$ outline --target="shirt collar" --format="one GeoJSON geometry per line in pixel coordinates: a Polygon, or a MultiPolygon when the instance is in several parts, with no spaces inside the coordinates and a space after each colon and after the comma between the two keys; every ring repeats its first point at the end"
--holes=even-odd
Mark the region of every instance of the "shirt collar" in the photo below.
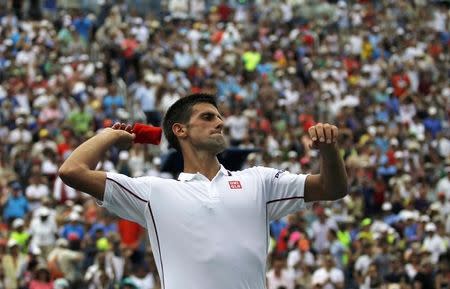
{"type": "MultiPolygon", "coordinates": [[[[184,182],[195,180],[195,179],[200,180],[205,179],[207,178],[198,172],[194,174],[192,173],[187,173],[181,172],[178,177],[178,180],[184,182]]],[[[231,173],[232,172],[228,171],[221,163],[220,168],[216,176],[217,177],[218,175],[231,176],[231,173]]]]}

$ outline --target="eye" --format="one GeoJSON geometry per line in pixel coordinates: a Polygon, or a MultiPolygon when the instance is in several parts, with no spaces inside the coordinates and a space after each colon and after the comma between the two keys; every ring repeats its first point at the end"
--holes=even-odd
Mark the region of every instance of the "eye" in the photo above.
{"type": "Polygon", "coordinates": [[[214,115],[210,113],[206,113],[208,114],[204,114],[202,117],[202,119],[207,120],[208,120],[208,121],[213,119],[214,117],[214,115]]]}

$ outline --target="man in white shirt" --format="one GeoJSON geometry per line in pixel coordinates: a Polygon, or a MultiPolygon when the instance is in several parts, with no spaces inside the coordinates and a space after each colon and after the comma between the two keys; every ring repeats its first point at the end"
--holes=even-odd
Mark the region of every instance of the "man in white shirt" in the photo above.
{"type": "Polygon", "coordinates": [[[437,194],[442,193],[444,193],[446,197],[447,201],[450,201],[450,166],[447,166],[445,169],[446,175],[447,176],[445,176],[439,180],[436,186],[436,190],[437,194]]]}
{"type": "Polygon", "coordinates": [[[343,271],[335,266],[334,261],[332,256],[328,254],[324,255],[324,265],[315,271],[312,276],[311,282],[314,287],[312,288],[331,289],[340,289],[344,288],[344,283],[345,279],[343,271]]]}
{"type": "Polygon", "coordinates": [[[230,136],[230,142],[232,146],[239,146],[239,145],[244,139],[247,136],[248,132],[248,126],[249,122],[246,116],[245,116],[241,114],[237,114],[235,110],[234,109],[232,113],[225,121],[225,126],[229,128],[230,136]]]}
{"type": "Polygon", "coordinates": [[[33,174],[30,178],[30,183],[27,187],[25,191],[26,196],[29,201],[30,210],[33,211],[37,209],[41,206],[41,200],[46,197],[48,197],[50,193],[49,191],[49,187],[45,184],[44,184],[42,180],[44,178],[39,174],[33,174]]]}
{"type": "Polygon", "coordinates": [[[185,288],[190,289],[253,289],[265,287],[266,256],[269,242],[268,233],[269,222],[302,209],[305,202],[324,200],[336,200],[347,195],[347,178],[345,169],[336,144],[338,130],[335,126],[319,123],[308,130],[314,147],[321,152],[321,173],[316,175],[298,175],[271,168],[255,167],[242,171],[230,172],[219,163],[216,155],[226,148],[223,132],[224,122],[213,96],[208,94],[193,94],[177,101],[167,112],[163,124],[165,136],[169,143],[183,154],[184,169],[177,180],[152,177],[131,178],[124,175],[93,170],[105,152],[113,145],[123,148],[129,148],[135,137],[131,125],[116,123],[80,145],[64,163],[59,170],[60,176],[65,183],[98,199],[102,205],[119,216],[137,222],[148,230],[149,235],[161,281],[162,288],[169,289],[185,288]]]}
{"type": "Polygon", "coordinates": [[[19,144],[27,144],[31,143],[32,139],[32,135],[30,131],[26,129],[26,120],[22,117],[18,117],[15,122],[16,124],[16,128],[11,131],[8,137],[8,143],[13,145],[15,146],[19,144]]]}
{"type": "Polygon", "coordinates": [[[50,211],[47,207],[42,207],[37,210],[37,214],[33,218],[31,221],[30,228],[29,230],[32,237],[30,244],[30,247],[37,247],[41,249],[45,258],[55,243],[58,230],[56,222],[50,211]]]}
{"type": "Polygon", "coordinates": [[[445,240],[436,232],[437,228],[435,224],[430,222],[425,225],[425,238],[424,238],[422,246],[424,250],[428,251],[431,255],[430,260],[433,264],[437,264],[439,260],[439,257],[445,253],[447,249],[446,250],[445,240]]]}
{"type": "Polygon", "coordinates": [[[286,266],[286,262],[284,256],[274,254],[272,260],[271,260],[273,265],[271,270],[266,274],[267,282],[267,289],[277,289],[281,287],[288,289],[294,289],[295,285],[295,272],[293,269],[286,266]]]}

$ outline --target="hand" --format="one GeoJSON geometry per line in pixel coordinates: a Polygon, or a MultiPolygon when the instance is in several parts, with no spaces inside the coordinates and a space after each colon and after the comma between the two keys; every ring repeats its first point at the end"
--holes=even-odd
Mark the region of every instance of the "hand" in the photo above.
{"type": "Polygon", "coordinates": [[[335,126],[327,123],[323,124],[318,122],[316,125],[310,127],[308,131],[310,137],[312,141],[312,143],[310,147],[315,149],[329,147],[333,147],[337,144],[338,128],[335,126]]]}
{"type": "Polygon", "coordinates": [[[133,143],[134,139],[135,139],[135,135],[132,131],[132,127],[133,126],[122,123],[115,123],[110,129],[114,131],[118,136],[118,138],[115,144],[119,149],[129,149],[133,143]]]}

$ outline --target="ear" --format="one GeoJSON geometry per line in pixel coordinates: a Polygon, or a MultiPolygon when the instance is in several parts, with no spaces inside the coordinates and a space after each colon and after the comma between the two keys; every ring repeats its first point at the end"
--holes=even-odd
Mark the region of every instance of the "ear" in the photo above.
{"type": "Polygon", "coordinates": [[[179,138],[183,138],[186,137],[187,133],[185,125],[184,125],[180,123],[176,123],[172,125],[172,130],[175,136],[179,138]]]}

